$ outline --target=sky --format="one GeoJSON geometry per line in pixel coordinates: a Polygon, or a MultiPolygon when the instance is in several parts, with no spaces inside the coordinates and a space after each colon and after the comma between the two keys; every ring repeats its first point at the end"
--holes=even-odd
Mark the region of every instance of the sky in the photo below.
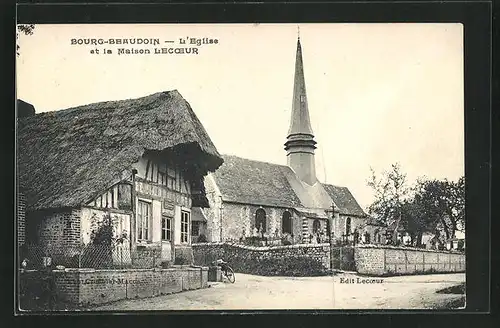
{"type": "Polygon", "coordinates": [[[285,143],[290,121],[297,35],[300,30],[307,94],[312,127],[317,142],[316,157],[317,176],[319,181],[348,187],[364,209],[373,201],[373,192],[367,185],[371,167],[379,174],[395,162],[400,164],[411,184],[419,177],[456,180],[464,174],[464,113],[463,28],[462,24],[414,24],[404,23],[362,24],[323,24],[244,24],[80,25],[36,25],[33,35],[19,37],[20,53],[17,59],[17,97],[34,105],[37,112],[53,111],[96,102],[136,98],[162,91],[177,89],[190,104],[220,153],[279,164],[286,164],[285,143]],[[198,47],[198,54],[118,54],[118,48],[150,49],[168,47],[193,47],[189,44],[179,45],[179,38],[197,38],[218,39],[218,44],[206,44],[198,47]],[[71,39],[151,38],[160,40],[160,45],[72,45],[71,39]],[[113,54],[103,54],[104,49],[112,50],[113,54]],[[96,48],[100,54],[91,53],[96,48]]]}

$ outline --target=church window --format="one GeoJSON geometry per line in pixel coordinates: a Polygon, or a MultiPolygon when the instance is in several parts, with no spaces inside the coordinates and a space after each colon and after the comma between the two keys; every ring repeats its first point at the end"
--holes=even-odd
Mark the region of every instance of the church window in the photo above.
{"type": "Polygon", "coordinates": [[[345,234],[348,235],[351,233],[351,219],[349,216],[346,220],[346,225],[345,234]]]}
{"type": "Polygon", "coordinates": [[[287,233],[291,234],[292,232],[292,223],[291,216],[290,212],[286,211],[285,211],[282,216],[282,233],[287,233]]]}
{"type": "Polygon", "coordinates": [[[255,226],[258,230],[260,232],[266,232],[266,213],[263,209],[259,208],[260,209],[257,209],[255,216],[255,226]]]}
{"type": "Polygon", "coordinates": [[[320,221],[317,219],[316,218],[313,222],[313,232],[314,234],[319,233],[320,229],[320,221]]]}

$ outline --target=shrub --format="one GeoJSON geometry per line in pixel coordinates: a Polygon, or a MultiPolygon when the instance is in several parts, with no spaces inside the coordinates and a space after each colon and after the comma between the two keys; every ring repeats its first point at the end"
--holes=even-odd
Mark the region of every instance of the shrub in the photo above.
{"type": "Polygon", "coordinates": [[[258,274],[266,276],[319,276],[328,274],[326,267],[325,269],[320,261],[306,257],[289,257],[287,258],[278,258],[264,259],[259,261],[255,261],[248,269],[258,274]]]}
{"type": "Polygon", "coordinates": [[[203,234],[202,234],[198,236],[197,242],[200,243],[206,243],[208,241],[206,236],[203,234]]]}
{"type": "Polygon", "coordinates": [[[165,269],[170,268],[172,264],[171,261],[162,261],[160,265],[161,267],[161,268],[165,269]]]}
{"type": "Polygon", "coordinates": [[[177,265],[186,265],[190,264],[188,259],[187,258],[182,256],[179,256],[175,258],[175,260],[174,264],[177,265]]]}
{"type": "Polygon", "coordinates": [[[175,259],[174,264],[179,265],[189,265],[193,263],[193,252],[191,247],[187,248],[180,247],[175,249],[175,259]]]}

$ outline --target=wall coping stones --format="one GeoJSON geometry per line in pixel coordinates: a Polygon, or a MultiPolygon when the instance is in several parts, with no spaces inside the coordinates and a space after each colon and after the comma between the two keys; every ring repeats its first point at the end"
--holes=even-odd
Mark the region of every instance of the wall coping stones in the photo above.
{"type": "Polygon", "coordinates": [[[226,245],[243,249],[257,251],[264,251],[284,249],[307,248],[318,248],[329,247],[330,245],[329,243],[313,244],[306,244],[284,245],[258,246],[251,246],[229,243],[224,243],[219,242],[215,243],[202,243],[194,244],[192,245],[197,247],[208,246],[221,246],[226,245]]]}
{"type": "Polygon", "coordinates": [[[465,253],[460,252],[456,251],[442,250],[435,250],[422,248],[397,246],[385,245],[363,244],[365,245],[357,245],[353,247],[362,248],[366,248],[385,249],[400,250],[411,251],[415,251],[428,252],[435,253],[450,254],[465,255],[465,253]]]}
{"type": "MultiPolygon", "coordinates": [[[[155,268],[143,269],[139,268],[119,269],[104,269],[82,268],[66,268],[61,270],[57,269],[52,270],[53,273],[105,273],[110,272],[115,273],[124,272],[122,273],[131,272],[147,272],[170,271],[180,271],[178,270],[199,271],[200,269],[203,271],[208,271],[209,268],[206,266],[196,266],[184,265],[182,266],[176,266],[169,268],[155,268]]],[[[20,273],[42,272],[46,272],[42,270],[31,269],[27,270],[23,269],[20,269],[20,273]]]]}

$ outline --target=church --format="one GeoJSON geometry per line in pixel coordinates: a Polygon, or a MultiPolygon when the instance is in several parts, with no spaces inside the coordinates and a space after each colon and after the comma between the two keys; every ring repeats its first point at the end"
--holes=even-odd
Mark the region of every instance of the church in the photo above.
{"type": "Polygon", "coordinates": [[[191,233],[193,242],[241,241],[249,237],[263,237],[267,240],[288,240],[287,244],[319,243],[328,242],[330,234],[334,243],[348,243],[353,241],[369,243],[382,243],[384,238],[381,228],[367,216],[347,187],[343,187],[322,183],[316,178],[315,157],[316,142],[311,125],[306,90],[300,35],[297,40],[292,108],[290,125],[284,148],[287,158],[287,165],[281,165],[226,155],[222,155],[224,162],[220,168],[205,177],[204,183],[210,207],[193,209],[191,233]]]}

